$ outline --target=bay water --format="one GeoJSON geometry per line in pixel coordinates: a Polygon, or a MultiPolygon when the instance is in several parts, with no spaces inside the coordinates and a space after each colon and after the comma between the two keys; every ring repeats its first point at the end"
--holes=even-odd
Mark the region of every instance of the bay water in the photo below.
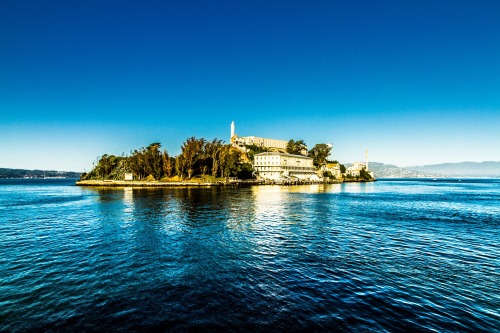
{"type": "Polygon", "coordinates": [[[500,179],[456,179],[440,180],[422,179],[418,180],[380,180],[376,182],[321,185],[185,188],[92,188],[74,186],[75,180],[0,180],[0,332],[150,331],[287,331],[391,332],[406,331],[439,332],[500,332],[500,179]]]}

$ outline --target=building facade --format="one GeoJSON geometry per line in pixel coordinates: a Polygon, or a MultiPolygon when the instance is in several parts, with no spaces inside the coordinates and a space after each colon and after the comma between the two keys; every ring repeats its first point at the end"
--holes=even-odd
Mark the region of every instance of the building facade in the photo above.
{"type": "Polygon", "coordinates": [[[354,162],[352,166],[346,169],[346,175],[353,177],[359,177],[360,175],[361,170],[365,170],[374,180],[375,178],[374,172],[369,170],[368,165],[368,150],[366,150],[365,153],[365,162],[354,162]]]}
{"type": "Polygon", "coordinates": [[[367,167],[367,163],[359,162],[354,162],[352,166],[346,169],[346,175],[348,175],[352,177],[359,177],[360,175],[361,170],[363,170],[363,169],[373,178],[375,178],[374,172],[373,171],[369,171],[367,167]]]}
{"type": "Polygon", "coordinates": [[[265,152],[254,155],[254,169],[257,173],[258,178],[268,180],[289,180],[294,179],[316,181],[320,179],[316,173],[313,164],[313,159],[302,155],[297,155],[274,152],[265,152]]]}
{"type": "Polygon", "coordinates": [[[342,176],[340,165],[337,163],[327,163],[322,167],[322,171],[325,172],[330,172],[332,176],[333,176],[337,179],[340,179],[342,176]]]}
{"type": "Polygon", "coordinates": [[[286,150],[287,145],[289,141],[258,137],[254,136],[250,136],[240,137],[236,134],[234,120],[231,124],[231,128],[230,141],[233,145],[243,148],[247,145],[255,145],[260,147],[271,148],[286,150]]]}
{"type": "Polygon", "coordinates": [[[361,162],[354,162],[352,166],[348,167],[346,170],[346,174],[352,177],[358,177],[360,176],[360,172],[362,169],[366,169],[366,164],[361,162]]]}
{"type": "Polygon", "coordinates": [[[264,138],[253,136],[249,136],[245,137],[234,137],[233,143],[241,146],[248,145],[255,145],[261,147],[281,149],[286,150],[287,145],[288,141],[284,140],[280,140],[274,139],[264,138]]]}

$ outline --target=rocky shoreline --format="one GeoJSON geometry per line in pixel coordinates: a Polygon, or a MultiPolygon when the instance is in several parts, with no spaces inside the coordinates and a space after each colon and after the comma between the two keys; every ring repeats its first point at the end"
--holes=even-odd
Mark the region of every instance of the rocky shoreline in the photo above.
{"type": "Polygon", "coordinates": [[[331,181],[327,182],[295,181],[259,181],[255,180],[251,181],[226,181],[208,182],[184,181],[172,182],[150,181],[136,181],[114,180],[81,180],[76,181],[75,185],[80,186],[111,187],[203,187],[218,186],[265,185],[300,185],[323,184],[335,184],[345,182],[367,182],[365,181],[331,181]]]}
{"type": "Polygon", "coordinates": [[[167,187],[190,186],[198,187],[201,186],[216,186],[233,185],[236,183],[230,182],[171,182],[149,181],[135,181],[113,180],[84,180],[82,181],[76,181],[75,185],[80,186],[118,187],[167,187]]]}

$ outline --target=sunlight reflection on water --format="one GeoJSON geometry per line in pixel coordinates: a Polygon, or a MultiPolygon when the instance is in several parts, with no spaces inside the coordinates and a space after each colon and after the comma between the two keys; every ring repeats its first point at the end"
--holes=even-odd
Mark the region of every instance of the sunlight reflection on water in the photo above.
{"type": "Polygon", "coordinates": [[[201,329],[225,330],[330,331],[495,331],[500,317],[498,284],[500,280],[499,219],[500,181],[433,184],[425,181],[383,181],[365,184],[351,183],[326,185],[151,189],[143,188],[78,188],[63,182],[49,182],[44,185],[27,183],[0,185],[0,270],[3,274],[0,289],[0,331],[54,331],[113,330],[120,327],[128,331],[159,330],[183,331],[201,329]]]}

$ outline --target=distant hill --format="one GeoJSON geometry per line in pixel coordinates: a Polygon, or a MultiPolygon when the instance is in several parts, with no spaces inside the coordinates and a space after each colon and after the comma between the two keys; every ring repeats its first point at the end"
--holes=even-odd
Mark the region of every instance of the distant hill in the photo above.
{"type": "Polygon", "coordinates": [[[441,177],[441,175],[422,172],[411,170],[393,165],[375,162],[369,162],[369,169],[375,173],[375,178],[422,178],[437,177],[441,177]]]}
{"type": "Polygon", "coordinates": [[[441,174],[445,176],[456,177],[500,177],[500,162],[489,161],[485,162],[472,162],[450,163],[432,165],[414,166],[404,168],[409,170],[426,173],[434,173],[441,174]]]}
{"type": "Polygon", "coordinates": [[[59,171],[49,170],[32,170],[18,169],[0,168],[0,178],[60,178],[79,178],[82,173],[74,172],[59,171]]]}
{"type": "Polygon", "coordinates": [[[374,162],[370,162],[369,165],[370,170],[375,172],[375,178],[433,178],[456,177],[500,177],[500,162],[473,162],[451,163],[405,167],[400,167],[388,164],[374,162]]]}

